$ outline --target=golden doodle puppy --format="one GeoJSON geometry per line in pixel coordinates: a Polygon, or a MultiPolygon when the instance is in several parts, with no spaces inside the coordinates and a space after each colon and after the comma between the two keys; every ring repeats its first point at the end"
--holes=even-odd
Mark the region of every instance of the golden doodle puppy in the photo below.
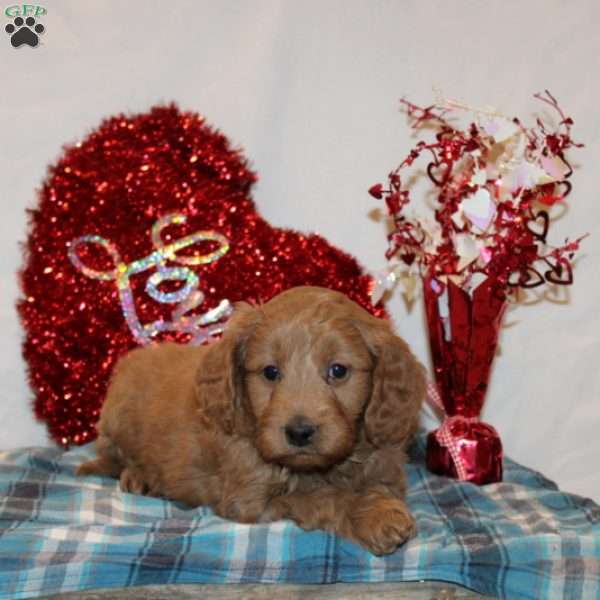
{"type": "Polygon", "coordinates": [[[322,528],[359,543],[377,555],[389,553],[415,533],[415,522],[404,501],[406,485],[403,469],[406,445],[417,426],[419,410],[426,391],[424,371],[403,340],[393,334],[387,321],[375,318],[341,293],[317,287],[298,287],[283,293],[261,306],[238,304],[221,340],[208,346],[196,347],[166,343],[134,350],[117,363],[98,426],[97,459],[82,464],[77,473],[118,476],[122,490],[179,500],[191,506],[210,505],[219,516],[241,522],[254,523],[289,518],[305,529],[322,528]]]}

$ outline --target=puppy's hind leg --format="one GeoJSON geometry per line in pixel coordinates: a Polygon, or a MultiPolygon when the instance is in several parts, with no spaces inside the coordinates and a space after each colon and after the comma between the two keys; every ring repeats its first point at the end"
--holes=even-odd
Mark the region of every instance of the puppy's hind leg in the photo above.
{"type": "Polygon", "coordinates": [[[123,469],[123,465],[120,459],[120,452],[110,439],[101,433],[96,443],[97,458],[83,463],[76,469],[76,475],[80,476],[91,475],[110,476],[108,477],[119,478],[123,469]]]}

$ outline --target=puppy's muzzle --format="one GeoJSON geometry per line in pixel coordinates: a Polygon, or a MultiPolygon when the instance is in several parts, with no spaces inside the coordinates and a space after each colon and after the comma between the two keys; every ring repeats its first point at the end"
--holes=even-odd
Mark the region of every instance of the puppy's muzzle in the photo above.
{"type": "Polygon", "coordinates": [[[318,428],[311,421],[303,417],[295,417],[284,427],[285,434],[287,441],[291,446],[300,447],[304,447],[310,445],[318,428]]]}

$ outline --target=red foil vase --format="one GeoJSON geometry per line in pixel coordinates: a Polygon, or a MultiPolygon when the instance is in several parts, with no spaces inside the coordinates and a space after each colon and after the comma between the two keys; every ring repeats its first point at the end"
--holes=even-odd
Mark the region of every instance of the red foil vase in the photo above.
{"type": "Polygon", "coordinates": [[[446,415],[441,427],[430,433],[427,442],[427,466],[432,472],[482,485],[502,480],[502,445],[498,434],[492,426],[479,420],[490,376],[491,368],[497,348],[499,331],[506,305],[506,297],[502,288],[490,276],[477,286],[471,294],[449,280],[447,284],[432,276],[426,276],[423,281],[424,297],[432,358],[441,407],[446,415]]]}

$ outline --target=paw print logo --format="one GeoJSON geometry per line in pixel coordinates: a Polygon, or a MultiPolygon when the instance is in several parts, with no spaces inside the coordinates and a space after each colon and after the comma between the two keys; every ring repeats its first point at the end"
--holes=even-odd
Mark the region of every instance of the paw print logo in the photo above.
{"type": "Polygon", "coordinates": [[[34,18],[30,16],[25,19],[19,16],[14,19],[13,23],[6,24],[5,31],[11,36],[10,39],[12,46],[16,48],[24,44],[28,45],[35,48],[39,42],[39,38],[38,34],[42,34],[45,30],[44,26],[39,23],[37,25],[34,18]]]}

